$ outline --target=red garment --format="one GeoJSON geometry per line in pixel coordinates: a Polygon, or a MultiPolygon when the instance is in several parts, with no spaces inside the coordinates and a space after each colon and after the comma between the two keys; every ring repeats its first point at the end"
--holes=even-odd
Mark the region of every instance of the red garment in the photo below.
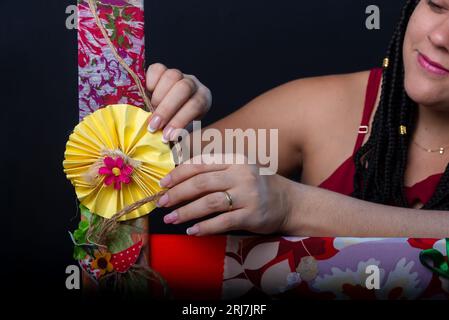
{"type": "MultiPolygon", "coordinates": [[[[368,130],[361,129],[369,127],[369,120],[374,109],[382,77],[382,68],[376,68],[371,70],[369,77],[366,93],[364,109],[360,128],[354,149],[353,154],[336,169],[325,181],[321,183],[319,187],[343,194],[347,195],[351,195],[353,191],[353,180],[355,172],[355,167],[354,156],[362,145],[365,135],[368,130]]],[[[412,206],[419,201],[424,204],[429,201],[435,191],[440,180],[443,174],[439,173],[428,177],[412,186],[405,188],[406,195],[409,205],[412,206]]]]}

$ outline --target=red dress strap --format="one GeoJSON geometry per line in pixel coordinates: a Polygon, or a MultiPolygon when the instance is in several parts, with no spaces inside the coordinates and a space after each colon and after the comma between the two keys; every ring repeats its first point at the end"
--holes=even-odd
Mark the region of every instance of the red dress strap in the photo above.
{"type": "MultiPolygon", "coordinates": [[[[325,180],[318,186],[348,196],[353,193],[353,178],[356,170],[354,160],[354,155],[362,145],[365,135],[369,130],[369,120],[374,109],[382,76],[383,68],[377,68],[371,70],[367,87],[365,100],[365,104],[359,132],[354,149],[353,155],[347,159],[325,180]]],[[[418,202],[425,204],[429,201],[437,188],[439,184],[440,180],[444,173],[433,175],[414,185],[409,187],[404,187],[409,205],[412,206],[418,202]]]]}
{"type": "Polygon", "coordinates": [[[374,109],[378,94],[383,70],[382,68],[375,68],[370,70],[369,78],[366,91],[365,102],[362,119],[360,124],[357,138],[353,153],[355,154],[362,145],[365,135],[370,131],[369,123],[372,113],[374,109]]]}
{"type": "Polygon", "coordinates": [[[362,145],[366,133],[369,132],[369,121],[375,105],[382,76],[382,68],[373,68],[370,72],[366,91],[364,109],[359,131],[352,155],[345,161],[325,180],[320,185],[320,187],[336,192],[347,195],[353,194],[353,178],[355,171],[354,155],[362,145]]]}

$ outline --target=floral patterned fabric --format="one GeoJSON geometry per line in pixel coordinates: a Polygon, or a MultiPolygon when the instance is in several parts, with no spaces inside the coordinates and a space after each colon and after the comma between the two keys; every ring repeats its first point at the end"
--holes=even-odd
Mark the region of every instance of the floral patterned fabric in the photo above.
{"type": "MultiPolygon", "coordinates": [[[[119,63],[113,55],[96,23],[93,15],[86,0],[81,0],[78,5],[79,15],[78,48],[79,86],[79,99],[80,119],[104,106],[114,104],[129,104],[141,107],[145,106],[139,94],[138,88],[131,77],[119,63]]],[[[145,83],[144,72],[144,54],[145,50],[144,39],[144,21],[143,0],[96,0],[97,13],[118,53],[127,64],[139,77],[143,84],[145,83]]]]}
{"type": "Polygon", "coordinates": [[[434,274],[422,265],[418,257],[422,250],[433,248],[446,255],[445,240],[428,239],[336,238],[296,238],[288,237],[274,238],[228,237],[224,266],[224,277],[222,291],[223,299],[259,296],[267,296],[284,299],[295,297],[303,297],[315,299],[379,299],[383,300],[422,299],[449,299],[449,280],[434,274]],[[297,271],[299,263],[310,254],[317,260],[318,274],[310,281],[303,281],[297,271]],[[374,265],[380,269],[380,289],[367,289],[366,280],[370,273],[366,267],[374,265]]]}

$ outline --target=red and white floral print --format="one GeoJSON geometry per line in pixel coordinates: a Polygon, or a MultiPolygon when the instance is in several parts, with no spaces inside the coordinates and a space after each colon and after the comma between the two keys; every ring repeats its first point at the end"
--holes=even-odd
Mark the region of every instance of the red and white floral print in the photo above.
{"type": "MultiPolygon", "coordinates": [[[[79,97],[80,119],[100,108],[112,104],[128,104],[143,107],[143,100],[134,81],[113,55],[96,23],[93,15],[86,0],[82,0],[78,5],[79,14],[78,51],[79,83],[79,97]]],[[[144,39],[144,21],[143,0],[128,1],[118,0],[97,0],[97,13],[119,55],[131,69],[136,73],[143,84],[145,83],[144,70],[144,54],[145,50],[144,39]]]]}

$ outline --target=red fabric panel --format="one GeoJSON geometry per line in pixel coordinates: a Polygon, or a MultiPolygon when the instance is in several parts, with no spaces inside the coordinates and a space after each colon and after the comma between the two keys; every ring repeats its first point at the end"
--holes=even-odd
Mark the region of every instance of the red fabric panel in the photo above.
{"type": "Polygon", "coordinates": [[[168,283],[171,293],[175,299],[204,300],[219,300],[221,296],[224,266],[224,262],[227,236],[198,237],[183,235],[149,235],[149,248],[150,266],[162,276],[168,283]]]}

